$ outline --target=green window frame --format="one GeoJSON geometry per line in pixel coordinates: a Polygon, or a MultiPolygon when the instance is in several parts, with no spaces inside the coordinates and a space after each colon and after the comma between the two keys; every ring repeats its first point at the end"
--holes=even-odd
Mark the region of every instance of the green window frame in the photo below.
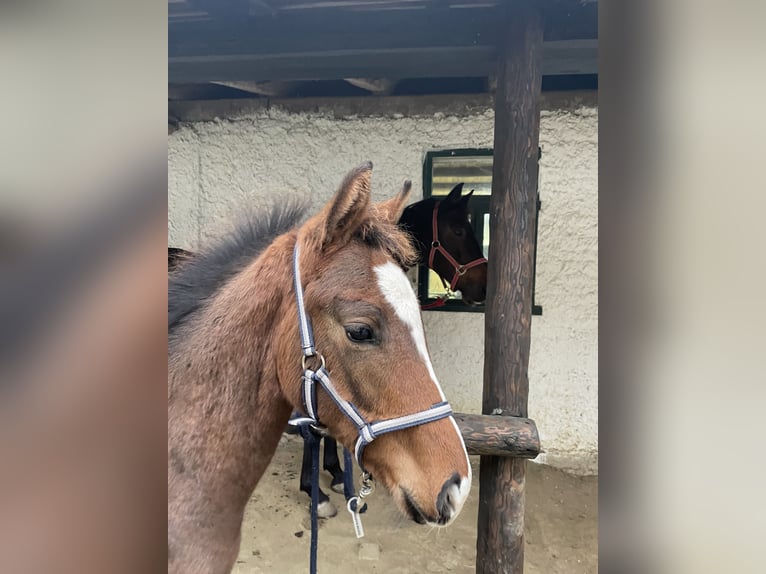
{"type": "MultiPolygon", "coordinates": [[[[492,168],[493,148],[461,148],[426,152],[423,167],[423,176],[424,198],[446,196],[456,183],[465,182],[464,193],[475,189],[469,205],[469,216],[478,241],[486,258],[489,247],[489,220],[492,177],[492,168]],[[453,163],[453,169],[448,169],[453,163]],[[461,168],[465,173],[460,173],[461,168]],[[436,165],[436,177],[434,170],[436,165]]],[[[420,265],[418,272],[418,296],[422,304],[434,302],[445,290],[437,274],[424,265],[420,265]]],[[[444,306],[434,308],[429,311],[468,312],[483,313],[486,305],[466,306],[458,299],[449,299],[444,306]]],[[[535,228],[535,250],[532,292],[532,315],[542,315],[542,307],[535,302],[535,283],[537,252],[537,222],[535,228]]],[[[541,204],[538,187],[536,206],[538,221],[541,204]]],[[[538,150],[538,162],[542,151],[538,150]]]]}

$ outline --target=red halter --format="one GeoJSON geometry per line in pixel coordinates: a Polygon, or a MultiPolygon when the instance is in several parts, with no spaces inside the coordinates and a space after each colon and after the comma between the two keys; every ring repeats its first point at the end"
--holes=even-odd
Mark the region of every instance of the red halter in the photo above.
{"type": "Polygon", "coordinates": [[[425,310],[445,305],[446,301],[454,290],[456,285],[460,278],[468,270],[479,265],[487,263],[487,259],[483,257],[478,258],[465,264],[461,264],[453,257],[449,253],[441,244],[439,240],[438,229],[438,210],[440,202],[436,202],[433,212],[432,223],[432,234],[433,238],[428,261],[428,267],[435,271],[433,264],[435,255],[438,252],[451,264],[455,271],[449,286],[444,279],[440,275],[439,277],[446,290],[445,294],[434,302],[421,306],[421,309],[425,310]]]}

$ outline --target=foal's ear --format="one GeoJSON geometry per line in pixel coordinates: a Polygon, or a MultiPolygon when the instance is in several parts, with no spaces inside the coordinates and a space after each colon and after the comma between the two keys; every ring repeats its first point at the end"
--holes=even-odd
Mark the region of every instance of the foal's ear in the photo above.
{"type": "Polygon", "coordinates": [[[382,219],[392,224],[397,224],[406,206],[411,190],[411,181],[406,179],[400,192],[394,197],[385,201],[375,204],[375,208],[382,219]]]}
{"type": "Polygon", "coordinates": [[[456,204],[460,201],[463,187],[464,183],[462,182],[456,185],[450,192],[445,199],[446,203],[456,204]]]}
{"type": "Polygon", "coordinates": [[[347,174],[335,195],[319,214],[315,231],[321,249],[334,242],[345,242],[369,216],[370,198],[370,184],[372,169],[372,164],[369,160],[347,174]]]}

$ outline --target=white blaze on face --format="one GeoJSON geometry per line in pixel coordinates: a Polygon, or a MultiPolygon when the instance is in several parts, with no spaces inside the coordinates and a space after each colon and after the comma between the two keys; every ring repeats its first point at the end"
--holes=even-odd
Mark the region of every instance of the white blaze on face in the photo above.
{"type": "MultiPolygon", "coordinates": [[[[421,318],[419,305],[411,284],[400,267],[392,262],[388,262],[374,268],[378,281],[378,285],[384,297],[394,310],[399,319],[403,321],[409,329],[417,349],[422,358],[437,389],[442,401],[447,401],[432,366],[428,352],[421,318]]],[[[468,476],[463,478],[459,488],[461,499],[457,511],[465,500],[470,489],[472,472],[469,458],[461,434],[453,417],[449,418],[461,442],[465,453],[468,470],[468,476]]]]}
{"type": "Polygon", "coordinates": [[[447,401],[433,369],[428,352],[421,319],[419,305],[411,285],[401,268],[391,262],[374,268],[378,281],[379,288],[387,301],[393,308],[396,314],[405,324],[409,329],[417,349],[427,368],[430,375],[436,386],[442,401],[447,401]]]}

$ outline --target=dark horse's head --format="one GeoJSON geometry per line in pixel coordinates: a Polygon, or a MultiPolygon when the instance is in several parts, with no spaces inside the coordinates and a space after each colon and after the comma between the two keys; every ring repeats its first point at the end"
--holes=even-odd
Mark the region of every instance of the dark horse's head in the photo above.
{"type": "Polygon", "coordinates": [[[444,199],[430,198],[409,206],[404,212],[399,223],[409,231],[416,240],[421,264],[429,265],[452,289],[461,291],[463,301],[467,304],[480,304],[486,299],[487,267],[482,251],[468,217],[468,204],[473,191],[462,196],[463,183],[458,183],[444,199]],[[454,261],[454,263],[440,250],[434,250],[435,245],[440,245],[454,261]],[[459,267],[473,265],[464,270],[459,267]]]}

